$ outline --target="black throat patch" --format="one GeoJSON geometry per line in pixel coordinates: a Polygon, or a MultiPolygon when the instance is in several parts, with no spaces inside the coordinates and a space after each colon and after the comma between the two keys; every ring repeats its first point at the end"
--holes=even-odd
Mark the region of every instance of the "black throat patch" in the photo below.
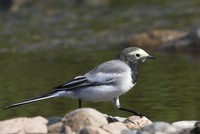
{"type": "Polygon", "coordinates": [[[132,83],[135,84],[137,82],[138,74],[139,63],[137,62],[135,63],[130,63],[130,66],[132,74],[131,73],[132,79],[132,83]]]}

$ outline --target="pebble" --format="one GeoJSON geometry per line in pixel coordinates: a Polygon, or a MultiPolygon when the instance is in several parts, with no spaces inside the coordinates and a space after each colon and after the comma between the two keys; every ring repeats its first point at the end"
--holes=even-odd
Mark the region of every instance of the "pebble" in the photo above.
{"type": "Polygon", "coordinates": [[[198,121],[180,121],[172,123],[172,127],[173,126],[180,129],[193,129],[195,127],[195,123],[198,121]]]}
{"type": "Polygon", "coordinates": [[[110,134],[110,133],[106,131],[101,128],[94,126],[88,126],[84,128],[80,131],[80,134],[110,134]]]}
{"type": "Polygon", "coordinates": [[[112,122],[114,123],[110,123],[102,126],[101,128],[103,129],[111,134],[121,134],[122,131],[127,129],[126,125],[124,123],[118,122],[112,122]]]}
{"type": "Polygon", "coordinates": [[[175,128],[177,127],[172,126],[168,123],[164,122],[156,122],[150,125],[148,125],[144,127],[139,130],[138,130],[137,134],[156,134],[154,133],[159,134],[175,134],[179,132],[179,129],[175,128]]]}
{"type": "Polygon", "coordinates": [[[190,131],[192,134],[200,134],[200,121],[197,121],[195,124],[195,128],[190,131]]]}
{"type": "Polygon", "coordinates": [[[131,116],[129,117],[125,120],[122,122],[130,129],[139,129],[147,125],[153,124],[149,119],[144,116],[142,118],[138,116],[131,116]]]}

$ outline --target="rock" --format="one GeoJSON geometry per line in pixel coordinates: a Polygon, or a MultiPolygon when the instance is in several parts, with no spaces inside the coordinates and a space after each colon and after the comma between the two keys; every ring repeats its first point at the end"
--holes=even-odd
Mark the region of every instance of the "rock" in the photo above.
{"type": "Polygon", "coordinates": [[[184,130],[179,130],[181,131],[176,134],[191,134],[191,129],[182,129],[184,130]]]}
{"type": "Polygon", "coordinates": [[[65,125],[66,125],[70,127],[71,127],[72,131],[77,132],[78,132],[83,128],[87,126],[96,126],[98,127],[103,125],[108,124],[108,123],[105,117],[101,113],[94,109],[88,108],[80,108],[82,109],[78,109],[73,111],[69,113],[64,117],[63,117],[62,121],[65,127],[65,125]]]}
{"type": "Polygon", "coordinates": [[[161,45],[166,42],[168,42],[172,40],[178,39],[185,36],[187,34],[186,32],[182,32],[173,30],[155,30],[147,33],[135,34],[130,37],[125,41],[121,44],[125,47],[135,46],[144,48],[154,50],[158,50],[161,45]]]}
{"type": "Polygon", "coordinates": [[[101,128],[94,126],[90,126],[83,128],[80,132],[80,134],[111,134],[101,128]]]}
{"type": "Polygon", "coordinates": [[[195,127],[195,123],[198,121],[180,121],[172,123],[172,127],[173,126],[180,129],[193,129],[195,127]]]}
{"type": "Polygon", "coordinates": [[[180,130],[175,127],[170,125],[169,123],[163,122],[155,122],[154,124],[148,125],[137,131],[137,134],[156,134],[154,133],[159,134],[174,134],[179,133],[180,130]]]}
{"type": "Polygon", "coordinates": [[[180,38],[175,39],[168,42],[166,42],[161,46],[161,50],[164,52],[169,53],[198,53],[200,50],[200,29],[194,29],[189,32],[184,36],[180,38]]]}
{"type": "Polygon", "coordinates": [[[112,122],[114,123],[110,123],[106,125],[101,126],[102,129],[110,133],[111,134],[121,134],[122,131],[127,129],[127,128],[124,123],[118,122],[112,122]]]}
{"type": "Polygon", "coordinates": [[[122,134],[137,134],[137,130],[133,130],[127,129],[128,130],[124,130],[123,129],[122,134]]]}
{"type": "Polygon", "coordinates": [[[199,127],[200,129],[200,121],[197,121],[194,126],[197,127],[199,127]]]}
{"type": "Polygon", "coordinates": [[[127,118],[124,122],[126,126],[130,129],[139,129],[147,125],[153,124],[151,121],[144,116],[141,118],[138,116],[131,116],[127,118]]]}
{"type": "Polygon", "coordinates": [[[47,119],[44,118],[40,116],[36,116],[38,117],[28,118],[24,117],[11,119],[3,121],[0,122],[0,132],[3,133],[47,133],[47,128],[46,123],[47,125],[47,119]]]}
{"type": "Polygon", "coordinates": [[[50,117],[48,120],[48,125],[47,123],[48,127],[48,133],[64,133],[71,134],[76,132],[72,132],[71,128],[69,126],[65,125],[63,125],[62,118],[60,117],[50,117]]]}
{"type": "Polygon", "coordinates": [[[59,122],[52,124],[48,126],[48,133],[64,133],[65,131],[65,129],[62,122],[59,122]]]}
{"type": "Polygon", "coordinates": [[[200,134],[200,121],[197,121],[195,124],[195,128],[191,130],[191,133],[194,134],[200,134]]]}
{"type": "Polygon", "coordinates": [[[64,131],[60,131],[63,133],[68,134],[76,134],[76,133],[72,131],[72,130],[69,126],[65,125],[64,127],[64,131]]]}

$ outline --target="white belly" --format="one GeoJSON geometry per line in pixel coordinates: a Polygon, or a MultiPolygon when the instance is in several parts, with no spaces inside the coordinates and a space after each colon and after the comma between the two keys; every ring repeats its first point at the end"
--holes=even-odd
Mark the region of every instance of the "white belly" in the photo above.
{"type": "Polygon", "coordinates": [[[80,98],[84,100],[88,100],[94,102],[108,101],[111,100],[116,97],[120,96],[125,93],[133,87],[134,86],[133,83],[131,87],[130,85],[128,89],[126,84],[126,86],[124,86],[124,89],[114,86],[109,85],[99,86],[85,88],[75,92],[75,94],[76,98],[80,98]]]}

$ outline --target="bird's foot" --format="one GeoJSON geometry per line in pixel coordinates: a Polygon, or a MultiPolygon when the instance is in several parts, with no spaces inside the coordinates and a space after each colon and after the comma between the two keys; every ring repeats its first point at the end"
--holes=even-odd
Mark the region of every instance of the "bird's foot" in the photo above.
{"type": "Polygon", "coordinates": [[[133,115],[138,116],[141,118],[143,117],[147,117],[147,116],[138,112],[134,112],[133,115]]]}

